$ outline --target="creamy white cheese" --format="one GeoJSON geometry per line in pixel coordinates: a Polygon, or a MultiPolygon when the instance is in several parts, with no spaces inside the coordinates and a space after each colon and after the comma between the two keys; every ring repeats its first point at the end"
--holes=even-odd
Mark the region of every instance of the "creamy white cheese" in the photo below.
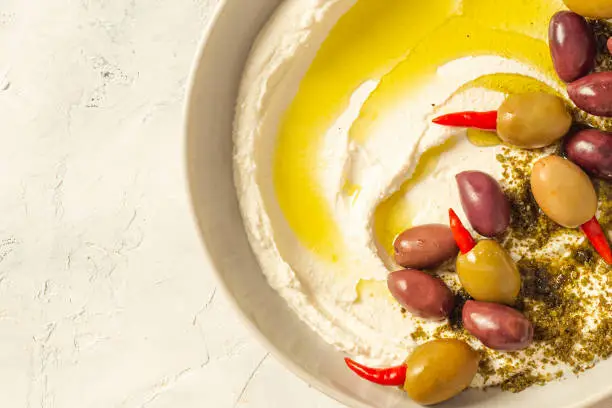
{"type": "MultiPolygon", "coordinates": [[[[503,99],[503,94],[477,88],[452,96],[460,86],[485,74],[516,73],[532,76],[547,82],[536,70],[517,62],[494,56],[470,57],[453,61],[440,68],[432,81],[426,84],[415,94],[400,101],[378,118],[366,143],[356,145],[349,137],[351,126],[365,100],[378,84],[376,77],[355,90],[348,108],[329,129],[325,136],[319,176],[324,196],[346,242],[351,242],[350,258],[357,267],[342,270],[321,260],[302,246],[288,225],[276,199],[273,182],[273,157],[278,126],[283,113],[291,102],[320,45],[338,19],[354,4],[354,0],[327,0],[293,1],[285,1],[258,39],[246,69],[238,102],[235,129],[235,180],[247,231],[252,247],[271,286],[280,293],[300,318],[327,341],[343,351],[369,363],[382,365],[400,363],[416,344],[410,335],[418,324],[429,332],[441,324],[404,316],[396,302],[384,295],[386,275],[393,264],[374,237],[372,221],[375,209],[386,198],[397,191],[403,182],[410,178],[423,152],[452,138],[456,139],[454,146],[442,155],[428,177],[414,185],[404,198],[417,210],[414,224],[447,223],[447,209],[453,206],[463,218],[454,176],[463,170],[481,170],[500,178],[501,168],[495,157],[500,148],[477,148],[466,140],[464,131],[430,125],[433,115],[466,109],[483,110],[496,109],[503,99]],[[342,189],[347,179],[361,187],[359,195],[349,197],[342,189]],[[378,296],[358,296],[373,290],[378,296]]],[[[473,385],[483,385],[478,378],[473,385]]]]}

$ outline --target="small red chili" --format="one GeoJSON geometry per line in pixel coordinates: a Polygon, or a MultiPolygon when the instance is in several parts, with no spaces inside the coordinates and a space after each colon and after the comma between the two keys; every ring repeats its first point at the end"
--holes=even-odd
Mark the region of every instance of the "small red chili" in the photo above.
{"type": "Polygon", "coordinates": [[[469,252],[476,246],[476,242],[468,230],[464,226],[460,219],[454,211],[453,209],[449,209],[450,227],[454,238],[462,254],[465,254],[469,252]]]}
{"type": "Polygon", "coordinates": [[[481,112],[467,111],[465,112],[460,112],[444,115],[433,119],[433,123],[446,126],[459,127],[475,128],[484,130],[495,131],[497,127],[498,111],[481,112]]]}
{"type": "Polygon", "coordinates": [[[345,358],[346,365],[356,374],[360,377],[373,383],[386,386],[403,386],[406,379],[407,367],[404,365],[387,368],[373,368],[362,365],[349,358],[345,358]]]}
{"type": "Polygon", "coordinates": [[[607,238],[601,226],[595,216],[591,220],[581,226],[582,231],[583,231],[595,249],[601,256],[608,265],[612,265],[612,249],[611,249],[607,238]]]}

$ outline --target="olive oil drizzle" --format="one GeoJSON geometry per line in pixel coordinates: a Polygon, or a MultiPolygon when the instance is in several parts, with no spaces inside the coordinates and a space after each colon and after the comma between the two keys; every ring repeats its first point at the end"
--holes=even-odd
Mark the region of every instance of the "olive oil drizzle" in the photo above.
{"type": "MultiPolygon", "coordinates": [[[[410,204],[405,198],[412,187],[436,169],[436,165],[441,154],[451,150],[456,144],[457,140],[449,139],[450,140],[425,152],[421,157],[414,173],[401,187],[397,192],[393,194],[379,205],[375,212],[374,221],[374,231],[377,241],[392,255],[393,243],[397,235],[406,229],[412,226],[412,218],[414,214],[411,210],[410,204]]],[[[492,74],[482,76],[463,85],[447,99],[449,100],[459,94],[473,88],[482,88],[503,93],[507,95],[528,92],[546,92],[561,96],[558,90],[534,78],[517,74],[492,74]]],[[[477,134],[487,133],[485,136],[477,136],[486,141],[489,146],[501,144],[501,142],[495,133],[471,130],[477,134]]]]}
{"type": "Polygon", "coordinates": [[[502,142],[498,135],[494,132],[477,129],[467,129],[466,135],[468,139],[474,146],[481,147],[491,147],[500,145],[502,142]]]}
{"type": "MultiPolygon", "coordinates": [[[[325,201],[318,180],[319,164],[323,136],[331,124],[348,105],[351,94],[362,83],[371,79],[380,79],[379,87],[372,93],[350,133],[355,142],[364,141],[369,135],[368,129],[376,119],[377,115],[427,81],[441,64],[468,55],[497,55],[526,62],[552,78],[552,66],[545,41],[547,19],[562,6],[560,0],[544,2],[469,0],[462,1],[442,0],[421,1],[413,0],[359,0],[353,8],[341,18],[325,41],[300,85],[299,90],[280,123],[274,160],[274,182],[276,195],[281,209],[288,223],[302,244],[323,260],[335,263],[346,255],[345,244],[332,215],[332,210],[325,201]]],[[[402,208],[409,205],[397,202],[402,208]]]]}

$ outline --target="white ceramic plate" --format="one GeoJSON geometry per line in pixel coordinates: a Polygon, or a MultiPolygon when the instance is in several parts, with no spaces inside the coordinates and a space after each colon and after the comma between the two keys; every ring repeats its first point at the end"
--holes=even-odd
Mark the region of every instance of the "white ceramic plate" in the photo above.
{"type": "MultiPolygon", "coordinates": [[[[359,379],[345,368],[342,355],[324,342],[298,319],[285,303],[268,285],[246,239],[233,182],[232,163],[232,126],[234,115],[234,107],[245,62],[255,38],[273,11],[282,0],[227,0],[221,2],[203,41],[193,69],[186,111],[186,148],[189,184],[195,215],[212,269],[216,271],[221,284],[255,334],[281,362],[306,381],[332,397],[351,407],[404,408],[417,407],[402,392],[373,385],[359,379]]],[[[612,359],[578,377],[540,387],[533,387],[519,394],[504,393],[497,391],[470,391],[441,406],[448,408],[471,407],[540,408],[612,408],[612,399],[604,399],[612,394],[612,359]]]]}

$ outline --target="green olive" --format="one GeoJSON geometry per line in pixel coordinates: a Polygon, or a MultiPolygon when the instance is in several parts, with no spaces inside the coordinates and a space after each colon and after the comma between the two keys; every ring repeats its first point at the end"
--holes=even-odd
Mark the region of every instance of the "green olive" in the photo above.
{"type": "Polygon", "coordinates": [[[494,240],[481,240],[470,252],[458,256],[456,263],[456,269],[460,280],[464,288],[475,300],[487,302],[501,303],[512,305],[519,293],[521,286],[521,277],[516,264],[504,248],[494,240]]]}
{"type": "Polygon", "coordinates": [[[463,341],[452,339],[439,339],[424,344],[416,348],[406,361],[407,372],[404,389],[411,398],[416,402],[423,405],[433,405],[447,400],[459,394],[470,385],[478,369],[480,357],[478,353],[463,341]]]}
{"type": "Polygon", "coordinates": [[[585,172],[575,164],[559,156],[552,155],[538,160],[533,167],[531,179],[531,188],[535,199],[544,213],[554,221],[567,228],[575,228],[590,220],[596,213],[598,204],[597,197],[593,184],[585,172]]]}
{"type": "Polygon", "coordinates": [[[576,13],[586,17],[606,19],[612,18],[612,0],[564,0],[564,2],[569,9],[576,13]]]}
{"type": "Polygon", "coordinates": [[[556,96],[542,92],[529,93],[512,95],[507,98],[498,110],[497,130],[499,136],[504,142],[518,147],[530,149],[541,148],[552,144],[567,134],[572,123],[572,118],[563,100],[556,96]]]}

